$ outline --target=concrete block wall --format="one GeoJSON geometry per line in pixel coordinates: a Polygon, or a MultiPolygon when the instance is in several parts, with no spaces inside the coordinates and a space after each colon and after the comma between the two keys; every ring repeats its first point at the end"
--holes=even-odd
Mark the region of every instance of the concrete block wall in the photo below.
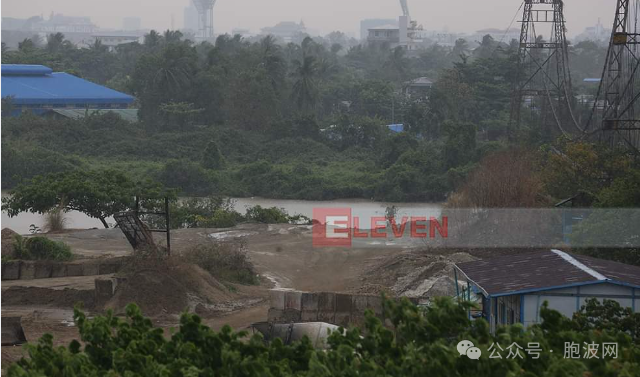
{"type": "Polygon", "coordinates": [[[103,305],[114,296],[118,285],[119,280],[115,278],[98,278],[94,280],[95,292],[95,301],[96,305],[103,305]]]}
{"type": "Polygon", "coordinates": [[[325,322],[342,326],[358,325],[364,322],[364,314],[367,309],[372,310],[377,317],[383,320],[383,302],[381,296],[363,295],[355,295],[342,293],[322,292],[305,292],[286,290],[270,290],[270,307],[268,315],[268,321],[274,323],[309,322],[325,322]]]}
{"type": "Polygon", "coordinates": [[[124,265],[124,260],[117,260],[86,263],[68,262],[38,261],[21,261],[16,261],[2,262],[2,272],[1,276],[2,280],[23,280],[53,278],[63,277],[105,275],[115,273],[124,265]]]}

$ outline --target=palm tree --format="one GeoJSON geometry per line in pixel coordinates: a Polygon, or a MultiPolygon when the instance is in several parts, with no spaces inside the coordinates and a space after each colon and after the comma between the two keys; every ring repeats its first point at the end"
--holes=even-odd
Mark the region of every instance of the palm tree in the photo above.
{"type": "Polygon", "coordinates": [[[144,36],[144,40],[143,43],[146,47],[150,48],[154,48],[159,47],[162,41],[162,37],[159,33],[152,29],[149,33],[144,36]]]}
{"type": "Polygon", "coordinates": [[[90,45],[89,46],[89,50],[95,53],[103,53],[108,51],[108,47],[102,44],[101,40],[97,39],[90,45]]]}
{"type": "Polygon", "coordinates": [[[408,61],[405,55],[405,51],[403,47],[399,46],[392,50],[385,63],[384,66],[388,69],[395,73],[395,80],[401,80],[405,79],[405,76],[408,69],[408,61]]]}
{"type": "Polygon", "coordinates": [[[469,51],[469,47],[467,42],[464,38],[460,38],[455,41],[455,45],[452,50],[450,56],[452,56],[452,61],[456,60],[459,58],[463,58],[463,56],[467,56],[469,51]]]}
{"type": "Polygon", "coordinates": [[[27,38],[20,42],[19,42],[18,46],[18,50],[22,53],[27,53],[31,52],[35,50],[36,46],[32,39],[28,38],[27,38]]]}
{"type": "Polygon", "coordinates": [[[65,39],[64,34],[58,32],[54,34],[49,34],[47,37],[47,43],[46,48],[49,53],[55,53],[59,52],[64,45],[65,39]]]}
{"type": "Polygon", "coordinates": [[[262,60],[260,64],[266,71],[273,88],[277,91],[281,84],[284,80],[285,70],[284,58],[283,58],[280,46],[276,42],[274,36],[269,35],[262,39],[260,43],[262,50],[262,60]]]}
{"type": "Polygon", "coordinates": [[[164,42],[167,43],[179,43],[184,35],[179,31],[175,30],[174,31],[170,30],[166,30],[164,33],[164,42]]]}
{"type": "Polygon", "coordinates": [[[298,60],[293,60],[294,69],[293,73],[296,80],[294,84],[292,94],[299,110],[304,111],[309,111],[315,108],[317,97],[317,91],[316,78],[318,71],[316,59],[314,56],[307,55],[303,53],[302,61],[298,60]]]}
{"type": "Polygon", "coordinates": [[[163,53],[155,59],[155,70],[153,80],[154,84],[159,88],[166,91],[171,94],[178,94],[181,90],[183,86],[188,84],[191,80],[194,60],[189,53],[190,48],[183,45],[168,45],[163,51],[163,53]]]}

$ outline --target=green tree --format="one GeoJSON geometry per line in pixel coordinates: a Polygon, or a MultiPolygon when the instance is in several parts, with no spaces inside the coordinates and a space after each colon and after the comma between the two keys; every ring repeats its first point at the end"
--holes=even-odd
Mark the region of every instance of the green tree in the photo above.
{"type": "Polygon", "coordinates": [[[293,88],[292,95],[297,106],[298,110],[305,112],[311,112],[315,107],[317,99],[317,90],[316,77],[318,72],[317,61],[315,57],[303,53],[302,60],[294,60],[294,77],[295,81],[293,88]]]}
{"type": "Polygon", "coordinates": [[[208,169],[218,169],[222,168],[225,164],[225,160],[215,140],[213,140],[208,143],[206,148],[203,153],[202,162],[203,166],[208,169]]]}
{"type": "Polygon", "coordinates": [[[57,32],[58,33],[48,35],[47,38],[46,50],[50,53],[57,53],[61,51],[65,45],[65,38],[63,33],[57,32]]]}
{"type": "Polygon", "coordinates": [[[444,122],[442,128],[446,139],[444,149],[444,160],[447,168],[451,168],[465,165],[474,160],[476,152],[476,127],[472,123],[464,122],[456,122],[448,120],[444,122]]]}
{"type": "Polygon", "coordinates": [[[44,214],[55,208],[59,207],[67,211],[74,210],[100,220],[105,228],[109,227],[106,219],[114,214],[131,209],[134,203],[134,197],[138,195],[144,198],[154,199],[161,197],[161,187],[157,184],[150,182],[138,184],[121,172],[113,170],[94,171],[80,171],[74,171],[37,176],[11,190],[10,195],[2,199],[2,210],[7,212],[10,217],[15,216],[22,212],[28,212],[44,214]]]}

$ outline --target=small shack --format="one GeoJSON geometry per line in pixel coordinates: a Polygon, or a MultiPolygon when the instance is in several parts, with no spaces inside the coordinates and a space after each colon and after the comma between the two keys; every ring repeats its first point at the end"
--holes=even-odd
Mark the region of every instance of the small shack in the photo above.
{"type": "Polygon", "coordinates": [[[569,317],[581,309],[587,300],[593,298],[614,300],[636,312],[640,312],[640,267],[581,255],[567,253],[559,250],[550,250],[539,252],[526,252],[484,260],[456,264],[454,270],[457,287],[466,283],[468,290],[459,296],[478,301],[481,305],[481,312],[475,316],[484,318],[490,323],[491,331],[502,325],[521,323],[527,326],[540,322],[540,308],[545,301],[549,303],[549,307],[569,317]]]}

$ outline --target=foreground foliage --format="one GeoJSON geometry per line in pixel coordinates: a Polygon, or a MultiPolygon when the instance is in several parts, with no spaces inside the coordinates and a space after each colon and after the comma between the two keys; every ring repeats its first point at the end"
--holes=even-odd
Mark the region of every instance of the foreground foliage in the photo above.
{"type": "Polygon", "coordinates": [[[116,318],[110,313],[90,319],[81,311],[75,310],[74,317],[83,343],[73,340],[68,347],[54,347],[51,335],[44,335],[37,344],[28,346],[29,356],[10,366],[8,376],[132,376],[136,375],[153,376],[334,376],[485,376],[636,376],[640,368],[640,348],[628,334],[613,326],[603,329],[585,328],[581,321],[571,320],[544,306],[540,311],[543,324],[524,329],[519,325],[502,327],[492,336],[484,320],[469,321],[465,303],[460,305],[448,298],[440,298],[424,311],[405,300],[399,303],[385,302],[386,317],[394,324],[395,332],[385,327],[369,312],[363,330],[353,328],[342,333],[334,332],[328,339],[329,350],[323,351],[314,349],[308,339],[292,345],[285,345],[278,339],[266,346],[258,335],[248,338],[247,332],[234,332],[227,325],[218,333],[203,325],[198,315],[182,314],[179,328],[167,339],[160,328],[154,328],[151,320],[145,318],[135,305],[127,306],[127,319],[116,318]],[[617,359],[572,359],[563,357],[564,342],[587,343],[617,342],[620,350],[617,359]],[[495,342],[505,349],[514,342],[525,347],[532,342],[538,342],[542,351],[539,359],[533,359],[525,353],[523,359],[489,358],[489,347],[495,342]],[[471,340],[482,352],[483,356],[477,361],[459,355],[455,345],[462,339],[471,340]]]}

